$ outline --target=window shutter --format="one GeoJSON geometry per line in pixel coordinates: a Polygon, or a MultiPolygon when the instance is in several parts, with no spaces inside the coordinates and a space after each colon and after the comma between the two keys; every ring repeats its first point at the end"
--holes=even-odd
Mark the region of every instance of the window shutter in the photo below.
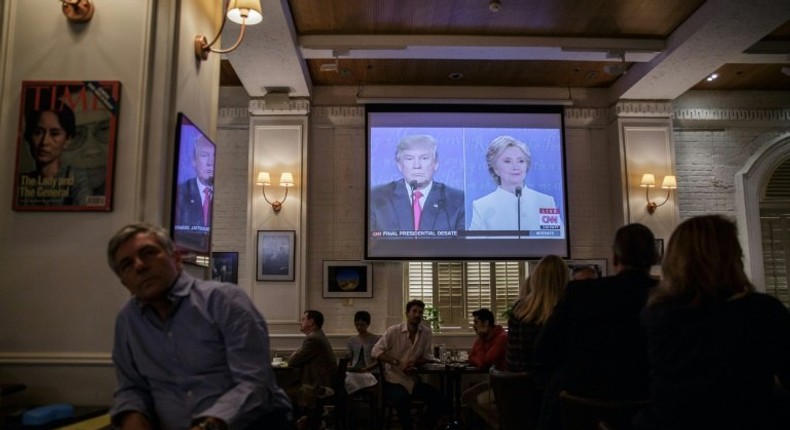
{"type": "Polygon", "coordinates": [[[458,328],[462,326],[464,313],[463,269],[463,263],[437,263],[437,270],[436,283],[437,287],[436,306],[438,310],[442,327],[453,328],[458,328]]]}
{"type": "Polygon", "coordinates": [[[433,306],[434,301],[433,298],[434,295],[433,288],[434,283],[433,278],[433,264],[429,262],[409,262],[406,266],[406,274],[405,278],[408,284],[408,300],[417,299],[421,300],[428,306],[433,306]]]}
{"type": "Polygon", "coordinates": [[[522,271],[520,270],[521,264],[518,262],[494,262],[495,269],[494,270],[496,283],[495,288],[494,309],[492,309],[498,321],[502,318],[500,315],[510,308],[519,297],[519,287],[523,278],[522,271]]]}

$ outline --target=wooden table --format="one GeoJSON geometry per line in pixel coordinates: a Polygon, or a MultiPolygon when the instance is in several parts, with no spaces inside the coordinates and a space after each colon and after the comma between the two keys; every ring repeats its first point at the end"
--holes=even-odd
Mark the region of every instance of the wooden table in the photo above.
{"type": "Polygon", "coordinates": [[[423,374],[435,374],[441,377],[441,383],[443,392],[450,402],[451,420],[446,429],[456,429],[463,428],[460,421],[461,397],[461,383],[463,375],[472,374],[484,374],[489,372],[487,370],[471,366],[466,362],[454,362],[450,363],[429,363],[422,366],[418,369],[418,373],[423,374]]]}

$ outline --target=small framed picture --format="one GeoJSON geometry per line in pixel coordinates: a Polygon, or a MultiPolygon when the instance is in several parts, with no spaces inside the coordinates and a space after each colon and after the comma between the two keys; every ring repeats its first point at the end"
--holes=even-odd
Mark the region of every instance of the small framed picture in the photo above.
{"type": "Polygon", "coordinates": [[[571,280],[578,279],[600,278],[607,275],[607,259],[594,259],[592,260],[567,260],[566,262],[571,272],[571,280]]]}
{"type": "Polygon", "coordinates": [[[238,252],[213,252],[211,255],[211,278],[214,280],[236,284],[238,283],[238,252]]]}
{"type": "Polygon", "coordinates": [[[295,260],[295,231],[263,230],[259,230],[257,238],[257,274],[256,279],[259,281],[293,281],[295,278],[294,274],[295,260]]]}
{"type": "Polygon", "coordinates": [[[370,263],[359,261],[323,261],[323,298],[369,298],[373,297],[372,284],[372,269],[370,263]]]}

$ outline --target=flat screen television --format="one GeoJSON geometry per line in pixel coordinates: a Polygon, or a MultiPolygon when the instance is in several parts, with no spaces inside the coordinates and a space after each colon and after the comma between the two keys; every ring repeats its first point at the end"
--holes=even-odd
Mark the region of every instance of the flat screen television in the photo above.
{"type": "Polygon", "coordinates": [[[368,104],[366,108],[367,149],[366,258],[374,260],[425,259],[487,259],[536,259],[551,253],[568,259],[569,252],[563,108],[559,106],[537,106],[368,104]]]}
{"type": "Polygon", "coordinates": [[[177,120],[175,154],[175,162],[172,197],[173,201],[171,214],[171,236],[179,252],[192,252],[202,255],[209,255],[211,248],[211,236],[213,221],[213,200],[216,145],[208,136],[183,113],[179,113],[177,120]]]}

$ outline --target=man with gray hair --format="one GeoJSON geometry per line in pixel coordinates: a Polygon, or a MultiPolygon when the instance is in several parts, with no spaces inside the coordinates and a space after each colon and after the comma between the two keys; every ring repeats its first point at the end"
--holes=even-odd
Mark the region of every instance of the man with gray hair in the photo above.
{"type": "Polygon", "coordinates": [[[234,285],[196,279],[183,270],[182,262],[165,230],[149,224],[140,223],[125,226],[110,240],[107,250],[108,264],[133,296],[119,312],[116,320],[113,357],[119,385],[110,412],[113,425],[123,430],[208,430],[291,429],[291,405],[285,392],[278,387],[270,364],[268,330],[264,319],[243,290],[234,285]]]}
{"type": "Polygon", "coordinates": [[[402,173],[402,178],[373,188],[371,195],[370,231],[388,230],[463,230],[465,225],[464,195],[462,191],[433,180],[434,175],[439,165],[436,139],[429,135],[411,135],[403,137],[396,148],[395,160],[398,170],[402,173]]]}

